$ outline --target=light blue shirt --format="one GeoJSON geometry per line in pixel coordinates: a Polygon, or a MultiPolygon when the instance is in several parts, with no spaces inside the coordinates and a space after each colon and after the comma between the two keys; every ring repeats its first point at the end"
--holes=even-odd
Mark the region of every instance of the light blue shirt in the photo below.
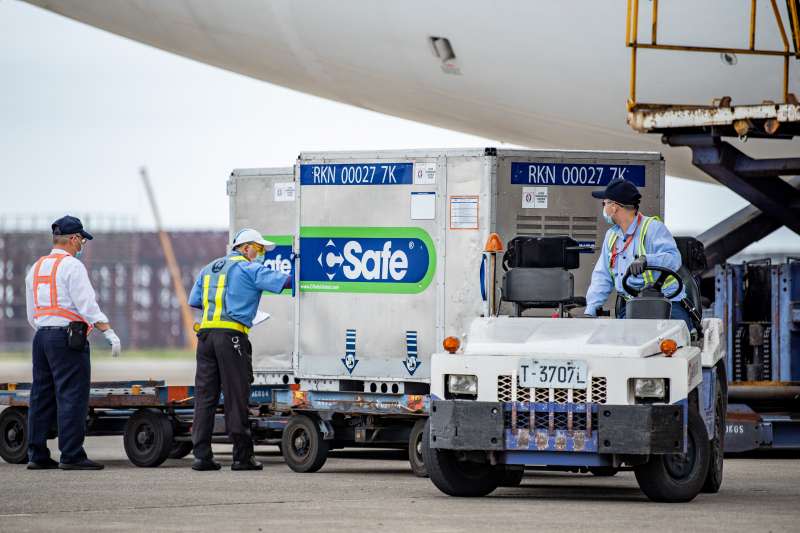
{"type": "MultiPolygon", "coordinates": [[[[602,250],[592,273],[591,283],[586,295],[587,304],[585,314],[596,315],[596,309],[604,304],[613,290],[622,295],[628,296],[622,285],[622,280],[629,266],[635,260],[641,225],[638,216],[624,234],[619,225],[615,225],[608,230],[603,240],[602,250]],[[634,235],[630,245],[616,256],[613,279],[609,272],[610,252],[608,245],[609,238],[612,233],[617,233],[617,238],[613,246],[618,250],[622,250],[628,237],[634,235]]],[[[661,266],[677,272],[683,262],[673,236],[660,220],[653,220],[648,227],[645,237],[645,255],[648,266],[661,266]]],[[[629,286],[639,289],[645,285],[642,276],[631,276],[628,281],[629,286]]],[[[684,289],[671,300],[678,301],[685,297],[684,289]]],[[[664,292],[671,293],[675,289],[668,286],[664,292]]],[[[657,280],[660,273],[654,271],[653,275],[657,280]]],[[[642,216],[641,223],[647,220],[642,216]]]]}
{"type": "MultiPolygon", "coordinates": [[[[275,293],[281,292],[289,276],[258,263],[241,261],[234,264],[228,272],[223,305],[225,312],[230,318],[247,327],[252,327],[252,321],[256,314],[263,290],[275,293]]],[[[203,309],[203,282],[201,274],[198,278],[191,291],[188,302],[191,307],[203,309]]],[[[234,252],[227,257],[241,254],[234,252]]]]}

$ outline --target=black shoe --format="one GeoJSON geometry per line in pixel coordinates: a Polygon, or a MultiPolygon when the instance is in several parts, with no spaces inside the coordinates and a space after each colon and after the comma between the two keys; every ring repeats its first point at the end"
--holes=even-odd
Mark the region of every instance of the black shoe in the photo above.
{"type": "Polygon", "coordinates": [[[257,470],[263,470],[263,464],[255,460],[256,459],[252,456],[244,461],[234,461],[230,469],[234,471],[257,470]]]}
{"type": "Polygon", "coordinates": [[[192,469],[196,471],[215,471],[221,469],[221,464],[217,462],[212,459],[195,459],[192,465],[192,469]]]}
{"type": "Polygon", "coordinates": [[[47,458],[46,460],[38,462],[34,462],[32,461],[27,464],[27,469],[33,470],[59,469],[59,463],[51,458],[47,458]]]}
{"type": "Polygon", "coordinates": [[[87,458],[82,461],[75,463],[60,463],[58,466],[59,469],[64,470],[102,470],[104,467],[104,465],[93,461],[87,458]]]}

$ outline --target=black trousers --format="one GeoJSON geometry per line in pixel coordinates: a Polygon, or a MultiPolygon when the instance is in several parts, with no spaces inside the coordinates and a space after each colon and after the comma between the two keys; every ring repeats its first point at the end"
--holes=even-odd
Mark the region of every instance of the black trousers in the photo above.
{"type": "Polygon", "coordinates": [[[33,376],[28,416],[28,455],[31,462],[43,463],[51,456],[46,443],[48,434],[57,421],[60,456],[61,463],[77,463],[87,458],[83,447],[90,391],[90,350],[88,340],[82,350],[72,350],[68,346],[66,329],[45,328],[37,331],[34,337],[32,350],[33,376]]]}
{"type": "Polygon", "coordinates": [[[248,410],[251,384],[253,379],[252,366],[252,347],[247,335],[238,331],[225,329],[208,329],[200,331],[198,338],[194,404],[194,417],[192,429],[193,451],[195,457],[199,459],[209,459],[213,457],[211,446],[215,415],[220,398],[220,391],[224,392],[224,412],[226,429],[233,443],[233,461],[244,461],[253,455],[253,443],[249,423],[248,410]]]}

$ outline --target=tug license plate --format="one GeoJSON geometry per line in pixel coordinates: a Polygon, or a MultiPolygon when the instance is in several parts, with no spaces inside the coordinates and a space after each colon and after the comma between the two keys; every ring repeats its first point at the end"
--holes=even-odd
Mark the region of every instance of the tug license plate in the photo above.
{"type": "Polygon", "coordinates": [[[588,372],[585,361],[567,360],[550,360],[520,359],[518,373],[518,379],[520,387],[537,388],[555,388],[586,389],[588,372]]]}

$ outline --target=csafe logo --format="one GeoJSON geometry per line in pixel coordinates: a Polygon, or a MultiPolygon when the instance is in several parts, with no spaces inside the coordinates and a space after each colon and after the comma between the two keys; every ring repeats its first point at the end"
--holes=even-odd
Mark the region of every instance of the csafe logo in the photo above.
{"type": "MultiPolygon", "coordinates": [[[[293,236],[289,235],[262,235],[265,239],[276,244],[275,249],[265,253],[264,265],[271,269],[288,275],[294,278],[294,266],[292,245],[293,241],[293,236]]],[[[291,295],[291,289],[285,289],[279,294],[286,295],[291,295]]],[[[264,290],[263,295],[269,296],[275,294],[264,290]]]]}
{"type": "Polygon", "coordinates": [[[424,291],[430,283],[435,272],[436,260],[435,249],[430,235],[420,228],[412,227],[391,228],[379,227],[302,227],[300,231],[300,290],[305,291],[329,292],[392,293],[414,294],[424,291]]]}

